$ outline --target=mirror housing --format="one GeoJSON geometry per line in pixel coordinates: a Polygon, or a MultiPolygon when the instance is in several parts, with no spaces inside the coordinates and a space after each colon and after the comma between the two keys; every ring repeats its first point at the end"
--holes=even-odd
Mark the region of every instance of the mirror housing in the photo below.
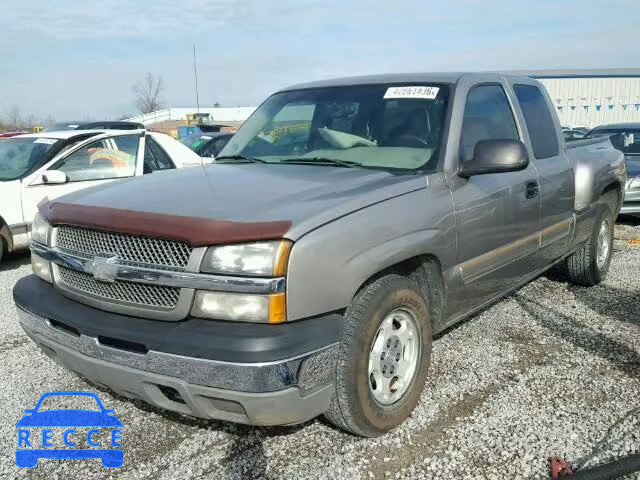
{"type": "Polygon", "coordinates": [[[62,184],[67,183],[69,179],[65,173],[61,171],[57,170],[46,170],[42,175],[42,179],[44,184],[62,184]]]}
{"type": "Polygon", "coordinates": [[[479,140],[475,147],[473,159],[459,164],[458,173],[460,177],[467,178],[474,175],[509,172],[523,170],[528,166],[529,160],[528,154],[525,145],[520,140],[506,139],[479,140]]]}

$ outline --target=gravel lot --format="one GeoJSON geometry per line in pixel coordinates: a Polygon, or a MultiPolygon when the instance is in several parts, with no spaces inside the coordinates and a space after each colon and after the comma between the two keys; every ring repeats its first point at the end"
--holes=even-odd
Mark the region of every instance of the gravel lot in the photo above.
{"type": "Polygon", "coordinates": [[[0,478],[191,478],[341,478],[369,478],[500,479],[548,478],[548,456],[557,455],[575,461],[588,454],[608,432],[612,445],[591,461],[590,466],[629,453],[640,453],[640,221],[628,219],[618,226],[615,255],[607,281],[592,289],[574,287],[553,278],[553,274],[542,277],[436,340],[431,375],[419,406],[409,421],[381,439],[365,440],[349,436],[318,420],[292,428],[255,428],[193,419],[162,411],[100,391],[101,400],[123,420],[124,467],[118,470],[104,469],[98,460],[70,461],[43,460],[31,471],[16,468],[13,458],[17,435],[15,425],[25,409],[32,407],[43,392],[55,390],[92,390],[89,385],[50,361],[26,338],[18,324],[10,294],[14,283],[30,271],[28,256],[14,256],[0,266],[0,313],[3,324],[0,334],[0,437],[3,453],[0,457],[0,478]]]}

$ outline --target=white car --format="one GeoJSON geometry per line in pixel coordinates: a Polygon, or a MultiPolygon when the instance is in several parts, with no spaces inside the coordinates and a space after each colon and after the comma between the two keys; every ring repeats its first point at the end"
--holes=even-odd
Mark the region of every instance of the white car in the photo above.
{"type": "Polygon", "coordinates": [[[183,144],[164,134],[142,130],[126,131],[86,131],[71,130],[21,135],[0,141],[0,261],[4,252],[10,252],[28,247],[32,220],[37,210],[38,203],[46,197],[50,199],[72,192],[118,179],[152,173],[155,171],[201,165],[204,160],[183,144]]]}

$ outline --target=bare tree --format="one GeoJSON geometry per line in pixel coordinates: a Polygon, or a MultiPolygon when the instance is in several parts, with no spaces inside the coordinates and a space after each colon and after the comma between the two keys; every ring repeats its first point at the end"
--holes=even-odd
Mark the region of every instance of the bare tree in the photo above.
{"type": "Polygon", "coordinates": [[[19,107],[15,106],[7,113],[7,117],[6,124],[11,128],[18,129],[22,128],[24,123],[19,107]]]}
{"type": "Polygon", "coordinates": [[[155,76],[151,73],[147,73],[143,81],[135,84],[132,88],[135,97],[134,104],[139,111],[144,114],[152,112],[161,109],[163,106],[160,98],[163,88],[163,79],[159,76],[155,76]]]}

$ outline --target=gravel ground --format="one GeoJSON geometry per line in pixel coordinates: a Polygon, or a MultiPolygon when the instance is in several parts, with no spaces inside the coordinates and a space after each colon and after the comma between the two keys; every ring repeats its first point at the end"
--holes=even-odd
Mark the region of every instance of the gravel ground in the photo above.
{"type": "Polygon", "coordinates": [[[3,323],[0,335],[0,438],[3,454],[0,458],[0,478],[154,478],[163,479],[202,478],[244,479],[249,478],[364,478],[503,479],[548,478],[548,457],[556,455],[592,466],[640,450],[640,221],[627,219],[617,227],[614,258],[608,279],[598,287],[586,289],[569,285],[551,275],[542,277],[435,340],[431,376],[421,402],[407,422],[383,438],[365,440],[346,435],[319,419],[297,427],[257,428],[193,419],[162,411],[100,391],[101,400],[124,422],[123,443],[126,464],[119,470],[104,469],[97,460],[71,461],[44,460],[32,471],[17,469],[12,458],[17,436],[15,425],[24,408],[32,407],[43,392],[57,390],[92,390],[89,385],[50,361],[27,339],[18,325],[10,293],[14,282],[29,273],[28,256],[15,256],[0,266],[0,309],[3,323]],[[595,458],[585,458],[603,438],[608,445],[595,458]]]}

